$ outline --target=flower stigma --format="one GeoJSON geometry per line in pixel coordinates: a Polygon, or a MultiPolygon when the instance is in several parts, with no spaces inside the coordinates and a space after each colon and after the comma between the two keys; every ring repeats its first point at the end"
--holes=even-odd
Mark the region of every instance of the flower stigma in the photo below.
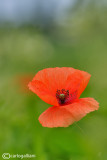
{"type": "Polygon", "coordinates": [[[61,105],[65,104],[66,101],[69,97],[69,90],[61,89],[63,90],[57,90],[56,93],[56,98],[58,99],[58,103],[61,105]]]}

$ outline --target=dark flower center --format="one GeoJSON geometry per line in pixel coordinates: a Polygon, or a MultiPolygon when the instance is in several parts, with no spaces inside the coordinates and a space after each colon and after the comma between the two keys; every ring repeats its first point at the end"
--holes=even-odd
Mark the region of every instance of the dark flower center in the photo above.
{"type": "Polygon", "coordinates": [[[56,93],[56,97],[58,100],[59,104],[63,104],[62,105],[66,103],[69,98],[69,90],[61,89],[63,90],[57,90],[56,93]]]}

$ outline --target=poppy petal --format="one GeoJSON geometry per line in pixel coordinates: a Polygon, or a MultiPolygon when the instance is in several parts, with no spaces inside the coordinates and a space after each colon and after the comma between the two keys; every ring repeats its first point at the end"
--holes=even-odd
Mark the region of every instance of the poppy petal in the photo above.
{"type": "Polygon", "coordinates": [[[74,122],[74,118],[72,117],[71,113],[64,108],[63,108],[60,106],[54,106],[49,108],[41,114],[39,118],[39,122],[43,125],[42,126],[51,128],[56,127],[67,127],[74,122]]]}
{"type": "Polygon", "coordinates": [[[92,98],[82,98],[84,99],[79,99],[79,100],[69,105],[63,106],[54,106],[49,108],[44,112],[40,115],[39,120],[42,125],[42,126],[51,128],[56,127],[67,127],[72,124],[76,121],[78,121],[86,115],[86,114],[95,110],[98,110],[99,106],[98,102],[92,98]]]}
{"type": "Polygon", "coordinates": [[[31,90],[38,95],[41,99],[47,103],[51,104],[52,105],[58,106],[59,105],[57,100],[56,97],[56,92],[58,88],[62,89],[67,78],[69,71],[70,73],[75,71],[75,69],[71,68],[67,68],[65,67],[61,68],[55,67],[57,68],[49,68],[42,70],[37,73],[33,79],[28,85],[30,90],[31,90]],[[67,71],[68,69],[68,73],[67,71]]]}
{"type": "Polygon", "coordinates": [[[73,116],[76,122],[77,121],[78,121],[86,115],[86,114],[95,110],[98,110],[99,106],[99,104],[95,99],[91,98],[82,98],[73,103],[69,105],[65,106],[62,107],[65,108],[73,115],[73,116]]]}
{"type": "Polygon", "coordinates": [[[70,75],[75,72],[75,69],[67,67],[63,67],[61,68],[57,67],[55,68],[47,68],[40,71],[36,74],[33,80],[38,80],[45,84],[48,88],[51,94],[55,95],[58,88],[59,90],[65,88],[65,83],[69,75],[70,75]]]}
{"type": "Polygon", "coordinates": [[[48,89],[46,85],[40,81],[36,80],[35,81],[31,81],[28,86],[30,90],[31,90],[38,95],[41,99],[47,103],[51,104],[52,105],[56,105],[57,106],[58,105],[58,101],[57,101],[56,97],[50,94],[48,89]]]}
{"type": "Polygon", "coordinates": [[[71,94],[75,92],[76,92],[77,96],[77,98],[79,98],[82,92],[83,92],[87,85],[91,76],[89,73],[75,69],[75,72],[68,76],[67,81],[66,79],[65,89],[69,90],[69,91],[71,94]]]}
{"type": "Polygon", "coordinates": [[[59,105],[56,99],[56,91],[58,90],[65,89],[70,91],[70,94],[74,93],[76,90],[77,94],[76,98],[78,98],[83,91],[87,85],[91,75],[86,72],[82,71],[72,68],[68,67],[64,67],[60,68],[56,67],[57,68],[50,68],[44,69],[38,72],[33,79],[31,83],[30,81],[29,87],[32,91],[38,95],[41,99],[48,103],[52,105],[58,106],[59,105]]]}

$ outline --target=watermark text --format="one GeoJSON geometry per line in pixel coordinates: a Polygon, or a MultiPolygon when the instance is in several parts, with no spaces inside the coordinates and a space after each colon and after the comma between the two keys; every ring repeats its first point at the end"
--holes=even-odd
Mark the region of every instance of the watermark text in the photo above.
{"type": "Polygon", "coordinates": [[[34,158],[37,156],[33,154],[27,154],[29,153],[25,154],[13,154],[7,153],[3,153],[2,156],[3,159],[10,159],[10,158],[14,159],[15,158],[19,159],[30,158],[28,159],[34,158]]]}

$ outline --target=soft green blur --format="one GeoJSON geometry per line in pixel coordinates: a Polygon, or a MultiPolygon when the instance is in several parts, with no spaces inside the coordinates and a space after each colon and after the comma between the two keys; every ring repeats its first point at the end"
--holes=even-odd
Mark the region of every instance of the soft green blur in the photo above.
{"type": "Polygon", "coordinates": [[[3,153],[18,154],[35,154],[37,160],[107,160],[107,83],[107,24],[106,20],[107,16],[107,12],[102,8],[96,9],[91,8],[91,10],[79,10],[75,13],[69,13],[69,15],[66,19],[66,23],[57,25],[48,32],[42,31],[34,27],[30,27],[26,26],[17,28],[5,27],[0,29],[0,157],[3,153]],[[88,85],[81,97],[94,97],[100,104],[99,110],[91,113],[78,122],[67,128],[45,128],[40,125],[38,121],[39,115],[51,105],[45,103],[34,94],[33,93],[24,91],[19,80],[21,76],[32,75],[32,77],[40,70],[49,67],[65,67],[72,67],[89,72],[92,76],[88,85]]]}

